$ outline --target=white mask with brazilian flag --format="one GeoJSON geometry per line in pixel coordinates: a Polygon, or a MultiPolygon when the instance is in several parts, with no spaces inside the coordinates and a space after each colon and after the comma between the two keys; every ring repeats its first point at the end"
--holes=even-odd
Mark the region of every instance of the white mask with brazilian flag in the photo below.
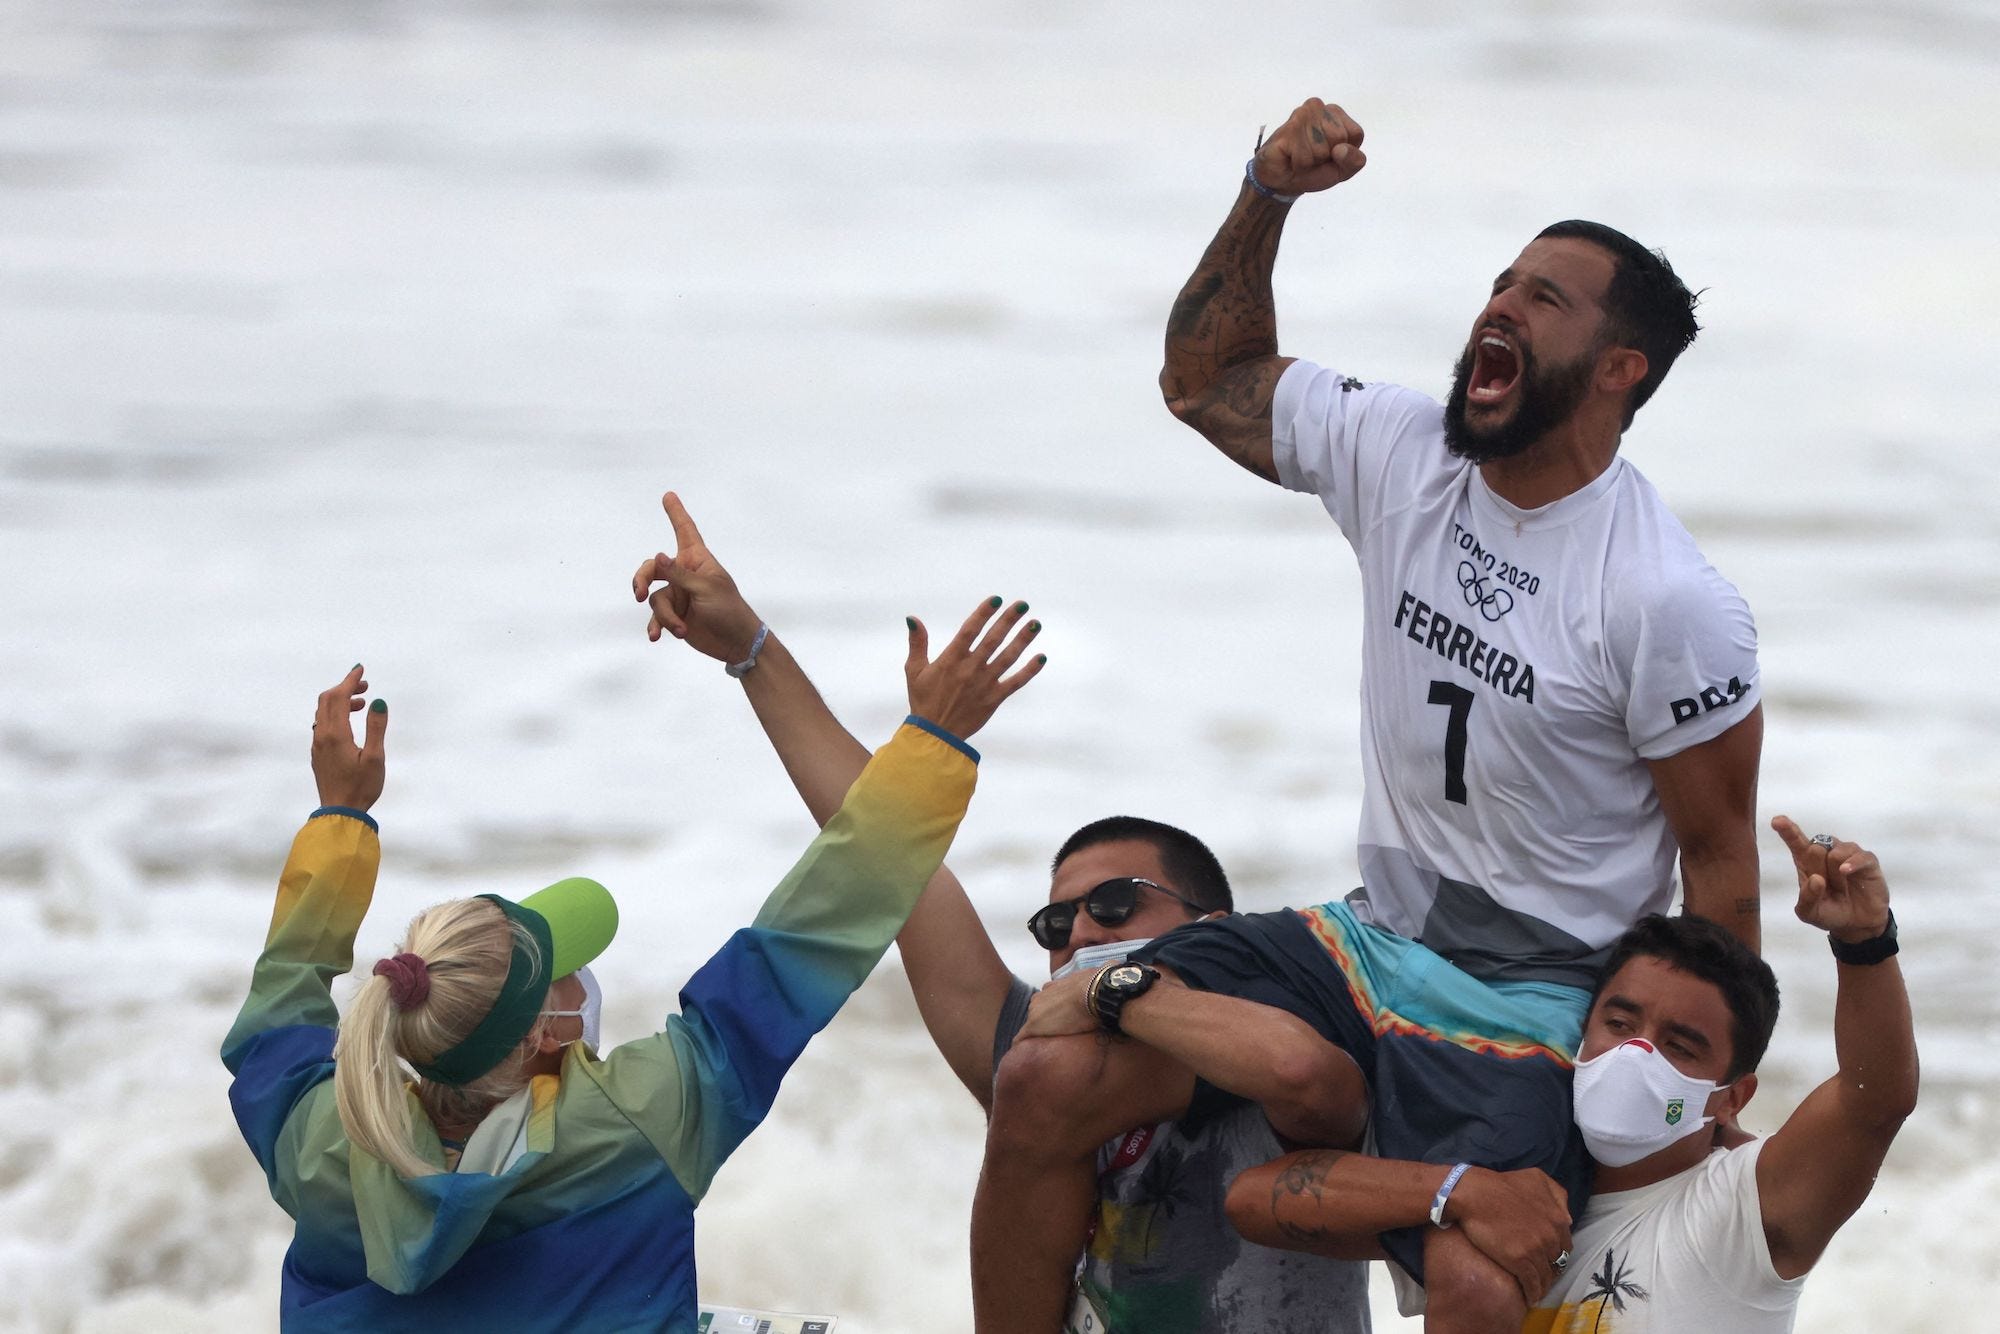
{"type": "Polygon", "coordinates": [[[1576,1123],[1592,1159],[1608,1167],[1623,1167],[1656,1153],[1707,1126],[1713,1118],[1705,1114],[1708,1097],[1727,1086],[1681,1074],[1647,1040],[1634,1038],[1574,1067],[1573,1108],[1576,1123]]]}

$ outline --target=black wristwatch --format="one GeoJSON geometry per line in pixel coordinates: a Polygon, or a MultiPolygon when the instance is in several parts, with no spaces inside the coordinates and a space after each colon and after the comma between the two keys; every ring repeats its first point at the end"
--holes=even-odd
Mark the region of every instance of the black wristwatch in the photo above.
{"type": "Polygon", "coordinates": [[[1844,942],[1828,934],[1830,949],[1837,961],[1845,964],[1863,966],[1878,964],[1898,953],[1899,948],[1896,924],[1892,908],[1888,913],[1884,929],[1877,937],[1857,942],[1844,942]]]}
{"type": "Polygon", "coordinates": [[[1104,1031],[1115,1035],[1121,1033],[1120,1015],[1125,1004],[1146,992],[1160,976],[1159,969],[1143,964],[1126,962],[1108,965],[1096,975],[1086,992],[1086,1006],[1104,1031]]]}

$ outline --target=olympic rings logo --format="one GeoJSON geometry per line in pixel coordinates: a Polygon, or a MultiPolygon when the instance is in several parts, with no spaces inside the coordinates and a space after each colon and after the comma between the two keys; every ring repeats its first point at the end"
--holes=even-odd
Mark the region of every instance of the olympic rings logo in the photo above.
{"type": "Polygon", "coordinates": [[[1462,560],[1458,568],[1458,583],[1468,606],[1478,609],[1482,616],[1490,622],[1496,622],[1513,609],[1515,602],[1512,592],[1503,587],[1490,587],[1487,579],[1471,560],[1462,560]]]}

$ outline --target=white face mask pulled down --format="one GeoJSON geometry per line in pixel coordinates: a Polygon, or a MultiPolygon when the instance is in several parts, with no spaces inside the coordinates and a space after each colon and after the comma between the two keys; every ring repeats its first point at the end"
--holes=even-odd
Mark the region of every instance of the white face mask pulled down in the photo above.
{"type": "Polygon", "coordinates": [[[599,1047],[602,992],[589,968],[585,966],[577,969],[574,974],[584,990],[584,999],[580,1008],[573,1010],[545,1010],[541,1012],[543,1018],[577,1017],[581,1020],[581,1040],[586,1047],[594,1051],[599,1047]]]}
{"type": "MultiPolygon", "coordinates": [[[[1050,980],[1055,981],[1085,969],[1093,969],[1109,964],[1123,961],[1142,947],[1151,943],[1157,937],[1145,937],[1110,941],[1078,948],[1067,963],[1051,973],[1050,980]]],[[[1199,922],[1214,920],[1224,915],[1217,911],[1192,920],[1199,922]]]]}
{"type": "Polygon", "coordinates": [[[1088,968],[1093,969],[1110,963],[1121,962],[1131,954],[1152,941],[1152,937],[1110,941],[1078,948],[1068,962],[1051,974],[1050,981],[1057,980],[1088,968]]]}
{"type": "Polygon", "coordinates": [[[1709,1125],[1714,1119],[1705,1113],[1708,1097],[1727,1086],[1681,1074],[1647,1040],[1634,1038],[1575,1066],[1573,1100],[1574,1118],[1592,1159],[1603,1165],[1620,1168],[1655,1154],[1709,1125]]]}

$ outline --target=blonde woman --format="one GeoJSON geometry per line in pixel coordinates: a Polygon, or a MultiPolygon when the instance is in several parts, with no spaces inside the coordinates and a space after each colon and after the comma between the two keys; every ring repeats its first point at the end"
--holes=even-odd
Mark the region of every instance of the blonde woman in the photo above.
{"type": "MultiPolygon", "coordinates": [[[[693,1214],[719,1165],[767,1113],[783,1074],[885,951],[948,848],[973,790],[978,755],[964,742],[1040,667],[983,603],[934,661],[914,619],[906,668],[911,716],[872,760],[836,815],[746,926],[692,977],[660,1032],[601,1054],[595,1050],[596,994],[584,968],[611,940],[617,909],[594,881],[567,880],[514,903],[493,895],[441,904],[419,915],[394,955],[375,966],[342,1019],[327,986],[348,968],[380,860],[373,804],[383,789],[387,708],[376,699],[357,747],[348,720],[368,690],[360,665],[319,698],[311,760],[321,803],[294,841],[249,997],[223,1046],[236,1120],[297,1230],[283,1270],[281,1317],[286,1330],[694,1330],[696,1317],[693,1214]]],[[[676,570],[663,566],[653,626],[703,612],[706,572],[676,570]]],[[[708,626],[743,641],[738,673],[752,670],[762,626],[708,626]]]]}

